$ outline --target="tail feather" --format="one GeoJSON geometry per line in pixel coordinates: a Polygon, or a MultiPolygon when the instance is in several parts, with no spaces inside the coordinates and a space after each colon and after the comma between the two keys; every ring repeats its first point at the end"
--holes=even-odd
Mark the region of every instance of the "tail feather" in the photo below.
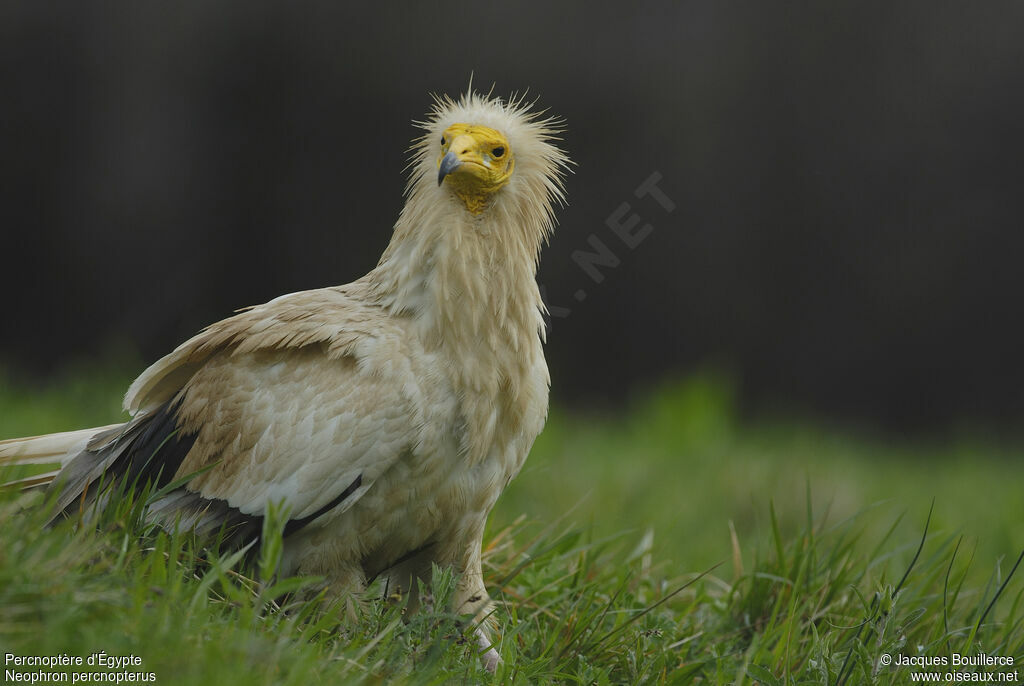
{"type": "Polygon", "coordinates": [[[22,490],[27,490],[32,489],[38,486],[47,486],[60,474],[60,470],[54,470],[28,477],[6,481],[0,483],[0,488],[12,488],[22,490]]]}
{"type": "MultiPolygon", "coordinates": [[[[47,488],[54,494],[52,520],[79,512],[89,517],[83,506],[99,503],[99,507],[123,493],[114,486],[150,483],[159,490],[174,482],[178,469],[196,439],[195,434],[182,434],[176,422],[176,407],[169,401],[155,410],[138,414],[127,423],[41,436],[0,441],[0,489],[24,491],[47,488]]],[[[147,518],[165,527],[192,530],[202,535],[213,534],[224,528],[227,541],[246,547],[261,536],[263,516],[244,514],[224,500],[209,498],[183,488],[176,488],[150,502],[147,518]]],[[[305,520],[291,520],[300,524],[305,520]]]]}
{"type": "Polygon", "coordinates": [[[0,441],[0,468],[30,465],[55,465],[55,469],[28,477],[3,483],[0,478],[0,485],[24,488],[50,483],[65,465],[86,448],[92,438],[99,433],[119,428],[124,425],[112,425],[102,427],[23,438],[9,439],[0,441]]]}

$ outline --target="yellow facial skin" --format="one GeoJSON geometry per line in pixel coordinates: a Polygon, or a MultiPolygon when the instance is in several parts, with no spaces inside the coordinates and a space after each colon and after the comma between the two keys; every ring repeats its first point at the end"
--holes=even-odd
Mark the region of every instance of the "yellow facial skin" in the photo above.
{"type": "Polygon", "coordinates": [[[515,164],[513,154],[507,140],[499,131],[487,127],[459,123],[451,126],[443,133],[438,161],[438,184],[446,183],[472,214],[479,215],[486,207],[491,196],[507,183],[513,172],[515,164]]]}

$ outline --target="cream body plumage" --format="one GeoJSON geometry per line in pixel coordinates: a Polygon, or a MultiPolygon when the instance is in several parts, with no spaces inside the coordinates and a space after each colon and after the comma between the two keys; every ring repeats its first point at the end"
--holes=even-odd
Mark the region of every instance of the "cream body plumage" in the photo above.
{"type": "MultiPolygon", "coordinates": [[[[549,376],[543,353],[543,304],[535,279],[540,249],[553,228],[553,207],[563,199],[562,178],[570,162],[555,144],[557,126],[522,104],[469,93],[457,101],[439,98],[414,149],[405,203],[388,246],[375,269],[348,285],[288,294],[212,325],[145,370],[129,389],[124,404],[132,419],[123,425],[0,442],[0,463],[54,462],[61,468],[33,483],[53,478],[62,511],[72,512],[111,480],[146,479],[160,486],[193,474],[192,479],[151,506],[150,515],[163,522],[210,530],[228,524],[239,537],[253,536],[269,506],[283,503],[287,511],[282,572],[324,575],[337,593],[358,589],[378,574],[389,574],[393,588],[411,589],[436,564],[453,567],[459,576],[453,610],[484,616],[489,603],[481,572],[481,546],[485,520],[501,491],[519,471],[546,417],[549,376]]],[[[491,649],[485,658],[492,668],[497,656],[491,649]]]]}

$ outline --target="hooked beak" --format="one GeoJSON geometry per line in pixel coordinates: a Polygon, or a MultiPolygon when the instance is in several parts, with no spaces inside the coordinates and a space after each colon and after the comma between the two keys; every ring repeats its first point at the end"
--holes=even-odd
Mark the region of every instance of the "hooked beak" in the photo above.
{"type": "Polygon", "coordinates": [[[442,158],[439,166],[438,177],[438,185],[440,186],[446,176],[456,170],[462,165],[462,161],[458,158],[454,152],[450,151],[442,158]]]}

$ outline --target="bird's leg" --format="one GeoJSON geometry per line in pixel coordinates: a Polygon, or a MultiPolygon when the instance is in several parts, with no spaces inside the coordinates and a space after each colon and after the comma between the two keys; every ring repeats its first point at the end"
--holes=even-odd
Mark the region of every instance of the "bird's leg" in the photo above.
{"type": "Polygon", "coordinates": [[[491,674],[495,673],[498,665],[502,661],[500,656],[492,646],[490,639],[479,625],[474,633],[476,635],[482,661],[486,670],[491,674]]]}
{"type": "Polygon", "coordinates": [[[300,575],[307,576],[325,576],[327,597],[344,602],[344,612],[349,621],[357,621],[359,616],[365,608],[362,602],[362,595],[366,588],[366,578],[360,565],[353,563],[337,562],[329,569],[316,563],[305,561],[297,570],[300,575]]]}
{"type": "Polygon", "coordinates": [[[404,603],[404,613],[407,618],[419,610],[421,606],[425,606],[428,611],[432,608],[432,597],[426,593],[422,598],[419,588],[421,581],[426,582],[430,581],[432,546],[426,546],[404,557],[401,562],[392,567],[388,574],[388,595],[404,603]]]}
{"type": "Polygon", "coordinates": [[[473,614],[476,626],[474,630],[482,661],[489,672],[494,673],[502,659],[492,645],[489,626],[492,603],[483,582],[480,554],[480,546],[478,542],[472,549],[469,562],[458,580],[453,601],[453,610],[459,614],[473,614]]]}
{"type": "Polygon", "coordinates": [[[474,542],[466,546],[460,544],[438,551],[435,546],[424,547],[414,555],[408,555],[389,571],[388,595],[409,596],[401,600],[406,603],[405,612],[407,617],[422,606],[430,610],[433,605],[433,597],[428,593],[419,593],[419,581],[430,582],[432,563],[454,567],[458,575],[452,603],[452,610],[459,615],[474,615],[474,634],[485,668],[493,674],[501,660],[498,653],[491,645],[488,623],[492,608],[492,604],[483,581],[481,558],[482,524],[470,539],[474,542]]]}
{"type": "Polygon", "coordinates": [[[406,617],[413,615],[423,607],[429,613],[433,608],[433,599],[429,592],[421,593],[419,587],[421,581],[425,581],[430,577],[415,573],[407,573],[405,574],[392,574],[389,578],[389,585],[393,585],[389,590],[389,595],[398,598],[403,604],[403,612],[406,617]]]}

